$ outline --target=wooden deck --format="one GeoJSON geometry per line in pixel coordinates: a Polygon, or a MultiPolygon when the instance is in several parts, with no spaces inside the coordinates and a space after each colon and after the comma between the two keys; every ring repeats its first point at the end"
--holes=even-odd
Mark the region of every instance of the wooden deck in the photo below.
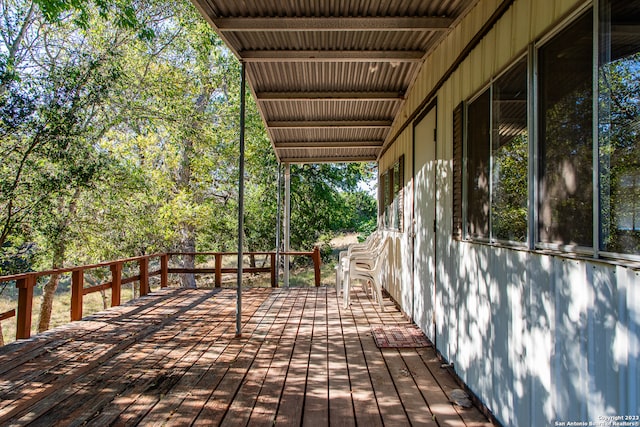
{"type": "Polygon", "coordinates": [[[371,335],[370,324],[399,324],[407,322],[388,300],[383,313],[362,294],[354,295],[351,309],[344,310],[339,303],[334,288],[248,289],[243,292],[243,336],[235,339],[235,289],[199,290],[168,289],[0,349],[0,425],[193,425],[258,426],[287,425],[392,426],[415,425],[448,426],[481,426],[490,425],[477,409],[463,409],[450,403],[447,395],[456,385],[454,380],[440,365],[432,349],[378,349],[371,335]]]}

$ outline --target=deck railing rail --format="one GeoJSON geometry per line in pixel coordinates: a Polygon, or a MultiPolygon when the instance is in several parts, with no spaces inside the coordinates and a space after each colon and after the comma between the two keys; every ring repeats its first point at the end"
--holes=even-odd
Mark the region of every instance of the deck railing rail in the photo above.
{"type": "MultiPolygon", "coordinates": [[[[237,273],[237,267],[223,267],[223,257],[237,256],[237,252],[171,252],[146,255],[88,265],[69,267],[36,272],[32,272],[0,277],[0,283],[15,281],[18,292],[17,307],[0,314],[0,322],[16,316],[16,339],[25,339],[31,336],[32,312],[35,286],[39,277],[71,273],[71,299],[70,320],[74,321],[82,319],[83,307],[83,297],[88,294],[111,289],[111,307],[120,305],[122,285],[139,281],[139,296],[149,295],[150,289],[149,278],[160,275],[160,287],[165,288],[169,285],[168,274],[215,274],[214,287],[222,286],[222,275],[228,273],[237,273]],[[214,257],[214,268],[180,268],[170,267],[170,258],[179,256],[197,256],[214,257]],[[85,287],[85,272],[101,268],[109,268],[111,273],[111,280],[100,284],[85,287]],[[123,266],[128,263],[138,263],[138,274],[123,278],[123,266]],[[159,261],[159,269],[150,270],[151,260],[159,261]]],[[[276,266],[276,252],[244,252],[244,256],[267,256],[270,260],[269,267],[243,267],[243,273],[253,273],[270,272],[271,287],[277,287],[276,266]]],[[[282,255],[311,257],[314,265],[314,278],[315,286],[320,286],[320,267],[321,261],[319,247],[314,247],[313,251],[307,252],[290,251],[279,253],[282,255]]]]}

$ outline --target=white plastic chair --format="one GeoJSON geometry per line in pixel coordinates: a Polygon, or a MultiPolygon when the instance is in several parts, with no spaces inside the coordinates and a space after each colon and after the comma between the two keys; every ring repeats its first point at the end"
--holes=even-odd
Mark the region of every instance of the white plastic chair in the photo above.
{"type": "Polygon", "coordinates": [[[349,259],[349,265],[344,280],[345,285],[343,292],[344,307],[348,308],[350,301],[351,280],[360,280],[364,283],[370,282],[373,287],[374,293],[377,298],[381,311],[385,311],[382,298],[382,286],[387,282],[389,273],[389,262],[390,238],[385,238],[380,245],[372,251],[365,253],[353,254],[349,259]]]}
{"type": "Polygon", "coordinates": [[[348,271],[349,267],[349,258],[353,255],[359,253],[365,253],[371,251],[381,240],[382,236],[380,232],[374,231],[364,242],[350,245],[348,249],[340,252],[338,262],[335,267],[336,273],[336,292],[338,296],[342,290],[345,275],[348,271]]]}

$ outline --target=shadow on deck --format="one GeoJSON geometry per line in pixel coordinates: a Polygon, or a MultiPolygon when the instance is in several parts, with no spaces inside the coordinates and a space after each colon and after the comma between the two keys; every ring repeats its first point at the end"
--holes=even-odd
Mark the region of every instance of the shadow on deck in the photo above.
{"type": "Polygon", "coordinates": [[[400,349],[378,349],[371,335],[370,324],[407,324],[405,320],[388,300],[386,312],[380,312],[365,295],[354,293],[350,309],[343,309],[333,287],[278,289],[253,288],[243,291],[243,336],[235,339],[235,289],[198,290],[166,289],[0,349],[0,425],[7,425],[184,425],[239,425],[262,426],[283,425],[364,425],[368,427],[382,425],[484,426],[490,424],[476,408],[464,409],[452,404],[447,396],[457,386],[453,378],[442,368],[432,348],[400,349]]]}

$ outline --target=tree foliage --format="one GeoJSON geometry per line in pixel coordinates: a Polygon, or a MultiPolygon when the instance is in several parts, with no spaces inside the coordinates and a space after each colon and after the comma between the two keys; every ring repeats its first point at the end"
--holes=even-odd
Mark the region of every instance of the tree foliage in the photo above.
{"type": "MultiPolygon", "coordinates": [[[[0,274],[99,261],[162,251],[232,250],[236,245],[237,207],[240,64],[189,2],[174,0],[91,0],[8,0],[1,2],[0,85],[0,274]]],[[[373,176],[369,165],[294,165],[292,174],[293,246],[308,250],[323,233],[357,228],[375,218],[375,200],[357,188],[359,181],[373,176]]],[[[246,123],[246,166],[245,238],[247,250],[274,250],[277,210],[277,177],[278,165],[254,102],[248,95],[246,123]]]]}

